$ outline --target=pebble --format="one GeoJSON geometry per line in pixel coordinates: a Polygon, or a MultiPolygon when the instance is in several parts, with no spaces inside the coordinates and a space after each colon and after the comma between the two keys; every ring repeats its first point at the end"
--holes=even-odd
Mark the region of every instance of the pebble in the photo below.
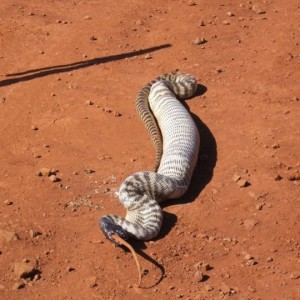
{"type": "Polygon", "coordinates": [[[235,16],[235,14],[229,11],[228,13],[227,11],[227,16],[231,17],[235,16]]]}
{"type": "Polygon", "coordinates": [[[147,59],[152,59],[151,53],[150,55],[149,53],[145,55],[144,58],[147,59]]]}
{"type": "Polygon", "coordinates": [[[40,235],[42,235],[42,233],[38,231],[32,230],[32,228],[29,232],[29,236],[32,238],[34,238],[40,235]]]}
{"type": "Polygon", "coordinates": [[[225,20],[221,22],[223,23],[221,24],[226,25],[230,25],[230,22],[227,20],[225,20]]]}
{"type": "Polygon", "coordinates": [[[252,10],[253,11],[257,14],[265,14],[266,12],[266,10],[259,6],[254,4],[251,8],[252,10]]]}
{"type": "Polygon", "coordinates": [[[205,284],[204,287],[205,291],[207,291],[208,292],[213,290],[213,287],[211,285],[205,284]]]}
{"type": "Polygon", "coordinates": [[[96,287],[98,285],[97,282],[97,278],[96,276],[92,276],[88,278],[87,282],[89,287],[92,288],[96,287]]]}
{"type": "Polygon", "coordinates": [[[204,280],[204,276],[202,272],[200,271],[196,271],[194,275],[194,281],[196,282],[200,282],[204,280]]]}
{"type": "Polygon", "coordinates": [[[31,128],[31,129],[35,131],[39,129],[38,128],[36,125],[32,125],[31,128]]]}
{"type": "Polygon", "coordinates": [[[98,39],[94,36],[91,36],[90,39],[92,41],[96,41],[98,39]]]}
{"type": "Polygon", "coordinates": [[[293,273],[290,275],[290,279],[295,280],[300,278],[300,274],[297,274],[293,273]]]}
{"type": "Polygon", "coordinates": [[[136,20],[135,25],[139,26],[143,25],[143,21],[140,19],[138,20],[136,20]]]}
{"type": "Polygon", "coordinates": [[[24,282],[17,282],[13,285],[12,290],[14,290],[21,289],[25,287],[26,286],[24,282]]]}
{"type": "Polygon", "coordinates": [[[95,171],[91,169],[87,168],[83,170],[85,171],[84,172],[87,174],[91,174],[96,172],[95,171]]]}
{"type": "Polygon", "coordinates": [[[54,174],[49,176],[49,180],[52,182],[58,182],[59,180],[59,178],[55,175],[54,174]]]}
{"type": "Polygon", "coordinates": [[[189,6],[195,6],[196,4],[194,1],[190,0],[189,0],[187,4],[189,6]]]}
{"type": "Polygon", "coordinates": [[[273,258],[269,256],[268,258],[267,256],[266,262],[272,262],[273,260],[273,258]]]}
{"type": "Polygon", "coordinates": [[[46,168],[44,167],[39,170],[39,171],[42,176],[50,176],[51,172],[51,169],[50,168],[46,168]]]}
{"type": "Polygon", "coordinates": [[[231,288],[226,284],[224,283],[222,284],[220,289],[222,293],[226,295],[226,294],[230,294],[231,292],[231,288]]]}
{"type": "Polygon", "coordinates": [[[204,44],[208,41],[203,37],[199,37],[201,38],[196,38],[193,42],[194,45],[199,45],[204,44]]]}
{"type": "Polygon", "coordinates": [[[93,105],[94,103],[90,100],[88,100],[84,103],[87,105],[93,105]]]}
{"type": "Polygon", "coordinates": [[[262,210],[263,206],[263,204],[261,203],[259,203],[255,205],[256,210],[262,210]]]}
{"type": "Polygon", "coordinates": [[[31,261],[26,260],[26,262],[15,263],[13,268],[14,272],[15,275],[20,278],[33,278],[35,274],[39,273],[39,272],[36,268],[36,264],[34,263],[29,262],[31,261]]]}
{"type": "Polygon", "coordinates": [[[68,266],[67,268],[67,272],[70,272],[75,271],[75,268],[71,266],[68,266]]]}
{"type": "Polygon", "coordinates": [[[300,180],[300,174],[298,173],[290,175],[286,178],[290,181],[296,181],[300,180]]]}
{"type": "Polygon", "coordinates": [[[204,20],[201,20],[200,22],[200,26],[205,26],[205,24],[204,20]]]}
{"type": "Polygon", "coordinates": [[[86,15],[85,17],[84,15],[84,20],[88,20],[92,19],[90,16],[86,15]]]}
{"type": "Polygon", "coordinates": [[[119,117],[123,115],[122,114],[118,112],[115,112],[114,115],[115,117],[119,117]]]}
{"type": "Polygon", "coordinates": [[[249,181],[248,183],[248,181],[244,179],[241,179],[237,181],[237,185],[238,184],[240,188],[247,187],[250,185],[251,185],[249,181]]]}
{"type": "Polygon", "coordinates": [[[245,260],[247,265],[252,265],[256,264],[256,262],[253,256],[249,254],[247,254],[244,256],[244,260],[245,260]]]}
{"type": "Polygon", "coordinates": [[[281,175],[277,174],[274,178],[275,181],[279,181],[283,179],[283,177],[281,175]]]}
{"type": "Polygon", "coordinates": [[[3,202],[6,206],[7,204],[8,206],[13,204],[13,201],[7,199],[3,202]]]}
{"type": "Polygon", "coordinates": [[[243,223],[243,224],[247,230],[251,231],[258,223],[258,221],[254,219],[245,219],[243,223]]]}
{"type": "Polygon", "coordinates": [[[2,229],[0,229],[0,242],[2,238],[4,240],[7,242],[9,242],[19,240],[19,236],[14,232],[13,231],[9,231],[2,229]]]}
{"type": "Polygon", "coordinates": [[[242,177],[237,174],[234,174],[232,178],[234,182],[238,182],[241,178],[242,177]]]}
{"type": "Polygon", "coordinates": [[[102,110],[107,113],[111,113],[112,111],[112,109],[108,108],[103,108],[102,110]]]}

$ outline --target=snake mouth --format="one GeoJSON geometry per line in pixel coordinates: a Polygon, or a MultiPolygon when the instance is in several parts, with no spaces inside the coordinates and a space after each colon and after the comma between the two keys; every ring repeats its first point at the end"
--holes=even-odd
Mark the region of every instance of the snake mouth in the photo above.
{"type": "Polygon", "coordinates": [[[108,216],[103,216],[99,221],[99,226],[105,237],[109,240],[114,244],[118,246],[121,246],[121,244],[112,236],[117,235],[120,237],[124,240],[128,240],[129,238],[129,236],[127,232],[119,225],[114,223],[108,216]]]}

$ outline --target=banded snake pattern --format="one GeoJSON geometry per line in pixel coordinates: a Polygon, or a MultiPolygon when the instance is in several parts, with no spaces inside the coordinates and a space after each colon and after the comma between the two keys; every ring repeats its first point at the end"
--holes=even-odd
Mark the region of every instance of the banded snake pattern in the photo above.
{"type": "Polygon", "coordinates": [[[178,99],[186,99],[195,95],[197,88],[197,82],[193,76],[175,72],[161,75],[143,87],[138,94],[136,101],[137,109],[151,136],[156,148],[156,172],[147,171],[135,173],[124,180],[120,187],[118,195],[121,202],[127,211],[125,218],[114,215],[107,215],[102,217],[99,222],[100,228],[106,237],[114,243],[119,244],[113,237],[115,233],[125,240],[131,237],[141,240],[150,240],[157,236],[162,226],[163,214],[159,203],[167,199],[179,198],[185,194],[189,186],[197,161],[200,142],[199,132],[190,114],[178,99]]]}

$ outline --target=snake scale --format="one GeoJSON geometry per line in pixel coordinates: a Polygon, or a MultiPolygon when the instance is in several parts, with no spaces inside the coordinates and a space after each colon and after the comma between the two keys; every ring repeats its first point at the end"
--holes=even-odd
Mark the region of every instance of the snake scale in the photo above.
{"type": "Polygon", "coordinates": [[[192,97],[196,93],[197,87],[196,79],[192,76],[174,72],[161,75],[143,87],[138,94],[136,103],[137,109],[151,136],[156,148],[156,172],[147,171],[135,173],[124,180],[120,187],[118,194],[120,201],[127,210],[125,218],[114,215],[107,215],[102,217],[99,222],[100,228],[106,237],[114,243],[119,244],[112,236],[116,234],[125,240],[131,237],[141,240],[150,240],[157,236],[161,229],[163,216],[162,210],[159,204],[162,200],[178,198],[185,194],[189,186],[193,172],[197,162],[200,142],[199,132],[190,114],[178,99],[186,99],[192,97]]]}

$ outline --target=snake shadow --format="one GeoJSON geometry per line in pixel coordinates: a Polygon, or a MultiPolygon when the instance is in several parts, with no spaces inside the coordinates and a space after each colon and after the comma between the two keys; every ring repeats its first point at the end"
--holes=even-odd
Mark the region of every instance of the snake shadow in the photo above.
{"type": "Polygon", "coordinates": [[[89,60],[81,61],[76,62],[68,64],[45,67],[37,69],[33,69],[21,72],[8,74],[5,75],[7,79],[1,80],[0,83],[0,87],[2,87],[39,78],[44,77],[50,75],[62,73],[69,72],[79,69],[86,68],[91,66],[98,65],[118,60],[126,59],[132,57],[138,56],[163,49],[168,48],[172,46],[171,44],[163,44],[160,45],[135,51],[117,54],[104,57],[94,58],[89,60]]]}

